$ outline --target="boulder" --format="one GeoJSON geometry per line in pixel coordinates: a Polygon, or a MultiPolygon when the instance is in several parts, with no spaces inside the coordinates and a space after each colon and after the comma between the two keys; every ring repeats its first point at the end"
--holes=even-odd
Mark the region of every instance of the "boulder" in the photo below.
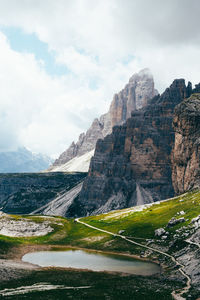
{"type": "Polygon", "coordinates": [[[185,218],[183,217],[182,217],[178,219],[177,219],[174,217],[168,222],[167,227],[172,227],[178,224],[179,223],[185,222],[185,218]]]}
{"type": "Polygon", "coordinates": [[[166,233],[165,229],[163,228],[158,228],[160,229],[156,229],[155,232],[155,236],[160,236],[166,233]]]}

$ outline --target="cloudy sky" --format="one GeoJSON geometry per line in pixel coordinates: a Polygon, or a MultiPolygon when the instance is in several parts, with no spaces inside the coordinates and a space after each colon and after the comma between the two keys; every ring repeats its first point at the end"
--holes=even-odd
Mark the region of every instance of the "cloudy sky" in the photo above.
{"type": "Polygon", "coordinates": [[[169,85],[174,78],[184,78],[192,81],[194,85],[200,81],[200,29],[200,0],[170,0],[166,1],[154,0],[77,0],[0,0],[0,151],[8,151],[24,145],[35,152],[42,152],[55,157],[63,151],[83,131],[87,129],[93,118],[107,111],[112,98],[113,94],[123,88],[131,75],[143,68],[149,67],[154,75],[156,88],[161,92],[169,85]]]}

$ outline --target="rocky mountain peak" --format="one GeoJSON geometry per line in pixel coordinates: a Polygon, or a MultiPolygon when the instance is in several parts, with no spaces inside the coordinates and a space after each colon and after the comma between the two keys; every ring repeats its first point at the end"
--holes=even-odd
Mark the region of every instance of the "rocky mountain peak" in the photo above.
{"type": "Polygon", "coordinates": [[[188,97],[192,92],[192,85],[189,81],[187,87],[184,79],[175,79],[172,83],[169,88],[167,88],[161,96],[160,102],[165,102],[165,98],[167,101],[168,102],[173,101],[177,102],[177,105],[180,101],[180,99],[183,99],[188,97]]]}
{"type": "Polygon", "coordinates": [[[131,115],[131,112],[141,108],[145,106],[149,100],[159,93],[154,89],[154,82],[153,77],[149,69],[143,69],[138,73],[134,74],[130,79],[128,84],[126,85],[124,89],[117,94],[115,94],[112,102],[110,108],[111,122],[111,126],[120,125],[124,123],[131,115]]]}
{"type": "Polygon", "coordinates": [[[153,76],[150,70],[151,69],[145,68],[139,71],[139,72],[132,75],[129,80],[129,83],[139,81],[143,79],[149,77],[147,78],[152,78],[153,80],[153,76]]]}
{"type": "Polygon", "coordinates": [[[139,110],[133,111],[130,118],[122,125],[114,127],[112,133],[103,139],[98,141],[96,147],[94,156],[91,161],[89,172],[88,176],[84,182],[80,195],[69,210],[67,215],[82,215],[103,213],[115,209],[119,209],[152,202],[172,197],[175,193],[172,184],[171,153],[174,142],[174,131],[172,127],[172,123],[175,106],[181,102],[185,97],[190,96],[190,83],[187,87],[183,78],[173,81],[170,87],[166,89],[162,95],[158,95],[151,99],[146,106],[139,110]]]}
{"type": "Polygon", "coordinates": [[[56,166],[62,165],[77,156],[81,156],[95,148],[97,140],[103,138],[112,132],[112,127],[114,126],[123,124],[131,115],[131,112],[142,107],[146,105],[151,98],[159,93],[154,89],[154,82],[153,77],[149,69],[143,69],[138,73],[134,74],[130,79],[127,85],[117,94],[115,94],[111,103],[109,111],[98,119],[99,118],[94,119],[93,123],[86,133],[81,134],[77,143],[73,142],[69,148],[61,154],[59,158],[55,161],[53,165],[49,170],[50,172],[56,166]]]}

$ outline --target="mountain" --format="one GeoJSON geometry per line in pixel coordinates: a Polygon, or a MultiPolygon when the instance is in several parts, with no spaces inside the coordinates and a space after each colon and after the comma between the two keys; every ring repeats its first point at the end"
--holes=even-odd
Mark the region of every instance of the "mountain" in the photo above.
{"type": "Polygon", "coordinates": [[[20,148],[16,151],[4,152],[0,152],[0,173],[13,173],[34,172],[38,172],[45,169],[49,167],[49,166],[52,162],[51,158],[45,155],[41,154],[36,154],[23,147],[21,148],[20,148]]]}
{"type": "Polygon", "coordinates": [[[78,215],[79,216],[103,213],[111,210],[124,208],[136,205],[162,200],[173,196],[174,192],[171,176],[172,172],[171,159],[171,154],[174,143],[174,131],[172,127],[172,123],[175,106],[191,95],[193,89],[190,82],[186,87],[184,79],[174,80],[174,82],[165,91],[162,95],[155,96],[146,106],[139,110],[132,112],[131,116],[123,125],[114,127],[112,133],[101,140],[98,140],[96,147],[94,156],[91,161],[88,177],[85,180],[80,195],[75,200],[67,212],[68,216],[78,215]]]}
{"type": "Polygon", "coordinates": [[[196,85],[195,93],[190,98],[185,100],[180,104],[176,107],[174,116],[173,125],[175,132],[175,141],[172,156],[172,174],[173,184],[175,192],[179,194],[195,188],[200,188],[200,85],[196,85]]]}
{"type": "MultiPolygon", "coordinates": [[[[124,89],[117,94],[115,94],[111,103],[109,111],[98,119],[99,118],[94,119],[92,124],[86,133],[80,133],[79,139],[77,143],[73,142],[69,148],[61,154],[59,158],[54,161],[53,165],[47,171],[54,171],[55,169],[58,171],[62,171],[64,163],[65,164],[75,157],[83,156],[85,154],[90,152],[95,149],[96,143],[98,139],[101,139],[112,132],[112,127],[116,125],[121,125],[131,116],[131,112],[144,106],[147,105],[149,99],[150,99],[159,93],[154,89],[154,81],[152,75],[148,69],[143,69],[138,73],[134,74],[130,79],[128,83],[124,88],[124,89]]],[[[84,162],[84,157],[83,158],[83,164],[84,162]]]]}
{"type": "Polygon", "coordinates": [[[88,172],[89,167],[91,158],[94,154],[94,149],[80,156],[77,156],[73,158],[67,162],[59,166],[55,166],[55,167],[51,169],[51,172],[88,172]]]}
{"type": "Polygon", "coordinates": [[[38,209],[46,205],[53,200],[59,198],[63,198],[63,196],[77,185],[82,182],[87,173],[80,172],[82,173],[57,173],[32,173],[4,174],[0,174],[0,210],[1,210],[7,213],[24,214],[29,214],[38,209]]]}
{"type": "Polygon", "coordinates": [[[23,212],[67,216],[71,217],[91,215],[128,207],[151,203],[162,200],[195,188],[200,188],[200,98],[200,84],[193,90],[190,82],[186,87],[184,79],[178,79],[173,82],[162,95],[158,95],[151,99],[146,106],[132,113],[130,118],[122,125],[114,126],[112,134],[97,142],[94,156],[91,161],[89,173],[85,180],[86,173],[81,173],[73,177],[73,169],[82,172],[88,167],[82,161],[90,161],[93,151],[74,158],[63,165],[63,173],[23,174],[5,174],[0,180],[0,204],[3,211],[15,213],[23,212]]]}

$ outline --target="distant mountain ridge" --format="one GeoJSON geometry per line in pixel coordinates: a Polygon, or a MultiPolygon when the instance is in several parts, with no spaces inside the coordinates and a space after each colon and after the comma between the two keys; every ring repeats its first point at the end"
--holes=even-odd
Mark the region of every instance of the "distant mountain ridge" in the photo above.
{"type": "Polygon", "coordinates": [[[147,105],[148,101],[159,93],[154,89],[154,80],[152,75],[149,69],[142,69],[139,73],[135,73],[130,79],[128,83],[118,94],[115,94],[111,103],[108,113],[104,114],[99,118],[94,119],[93,123],[86,133],[81,133],[77,142],[73,142],[67,150],[62,153],[59,157],[47,171],[62,171],[63,167],[62,166],[68,162],[72,159],[76,157],[82,156],[87,153],[95,149],[96,143],[98,139],[103,139],[107,135],[111,133],[113,126],[120,125],[124,123],[131,115],[131,112],[144,106],[147,105]],[[61,168],[59,170],[59,165],[61,168]]]}
{"type": "Polygon", "coordinates": [[[22,147],[15,151],[4,152],[0,152],[0,173],[15,173],[34,172],[38,172],[48,168],[52,162],[52,159],[46,155],[33,153],[24,147],[22,147]]]}

